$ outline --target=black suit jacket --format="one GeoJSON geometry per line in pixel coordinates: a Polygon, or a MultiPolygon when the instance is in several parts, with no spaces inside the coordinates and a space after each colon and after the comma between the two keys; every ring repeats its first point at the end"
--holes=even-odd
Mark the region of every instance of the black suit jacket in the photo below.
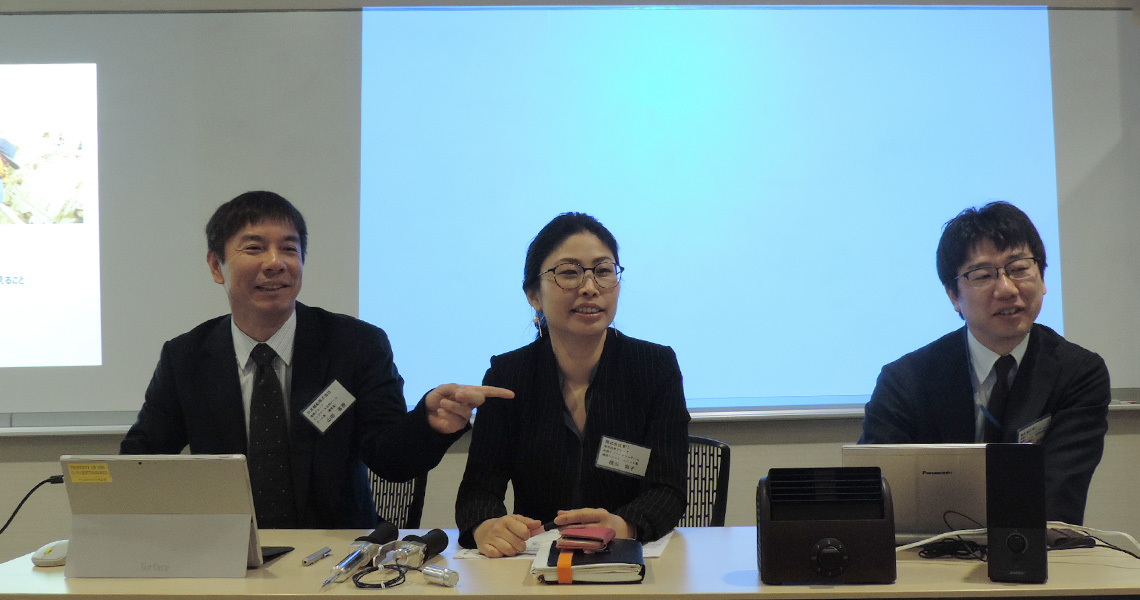
{"type": "Polygon", "coordinates": [[[587,395],[590,399],[582,440],[566,425],[558,366],[548,337],[509,353],[493,357],[483,383],[514,390],[514,399],[489,398],[477,413],[466,468],[455,505],[461,545],[474,548],[473,529],[487,519],[507,515],[504,498],[508,480],[513,484],[515,513],[546,522],[553,520],[559,509],[603,508],[633,524],[642,541],[658,538],[674,528],[686,507],[687,439],[688,414],[684,398],[681,373],[672,349],[632,338],[610,328],[587,395]],[[652,449],[644,478],[634,477],[594,466],[603,435],[652,449]]]}
{"type": "MultiPolygon", "coordinates": [[[[1046,326],[1035,324],[1031,330],[1028,346],[1011,387],[1006,409],[1002,442],[1017,442],[1017,430],[1046,416],[1052,416],[1044,441],[1047,519],[1082,524],[1089,483],[1103,453],[1110,389],[1108,369],[1100,356],[1070,342],[1046,326]]],[[[966,443],[975,441],[975,409],[967,346],[967,331],[964,327],[885,366],[866,409],[861,443],[966,443]]]]}
{"type": "MultiPolygon", "coordinates": [[[[386,480],[405,481],[438,465],[449,444],[463,432],[447,437],[429,428],[422,402],[408,413],[402,392],[403,381],[394,365],[389,341],[381,329],[356,319],[298,303],[289,411],[291,456],[299,528],[374,528],[378,519],[368,482],[366,465],[386,480]],[[335,379],[357,399],[323,435],[300,412],[335,379]]],[[[247,438],[245,418],[229,316],[214,318],[165,344],[137,420],[120,445],[121,454],[180,453],[187,445],[194,454],[247,453],[247,438]]]]}

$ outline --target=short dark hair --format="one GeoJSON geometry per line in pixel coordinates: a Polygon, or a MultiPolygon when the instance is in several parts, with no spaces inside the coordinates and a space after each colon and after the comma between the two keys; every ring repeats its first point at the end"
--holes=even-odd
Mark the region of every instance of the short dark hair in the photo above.
{"type": "Polygon", "coordinates": [[[307,249],[307,229],[303,216],[289,201],[276,193],[265,191],[251,191],[242,194],[223,204],[216,210],[206,225],[206,234],[208,250],[216,256],[221,263],[225,261],[225,244],[242,229],[248,225],[254,225],[267,220],[283,222],[293,226],[300,238],[301,258],[303,263],[307,249]]]}
{"type": "Polygon", "coordinates": [[[1046,265],[1046,255],[1043,243],[1034,225],[1026,214],[1011,204],[1000,200],[985,205],[981,209],[967,208],[945,224],[936,253],[936,263],[939,279],[947,290],[957,296],[956,278],[959,270],[968,259],[970,253],[983,241],[989,241],[1000,251],[1026,246],[1037,262],[1043,276],[1046,265]]]}
{"type": "Polygon", "coordinates": [[[560,214],[543,227],[531,242],[528,248],[524,265],[524,276],[522,286],[524,292],[530,293],[538,288],[541,267],[546,258],[570,237],[579,233],[592,233],[612,252],[615,263],[620,264],[618,253],[618,243],[609,230],[593,217],[584,213],[568,212],[560,214]]]}

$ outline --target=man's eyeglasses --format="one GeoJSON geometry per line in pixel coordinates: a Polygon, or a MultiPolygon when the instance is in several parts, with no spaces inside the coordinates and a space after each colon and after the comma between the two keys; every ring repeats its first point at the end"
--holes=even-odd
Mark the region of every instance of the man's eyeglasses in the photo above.
{"type": "Polygon", "coordinates": [[[1013,260],[1002,267],[982,267],[970,270],[960,275],[955,279],[964,279],[972,288],[985,288],[996,283],[1002,271],[1011,281],[1025,281],[1034,278],[1037,274],[1035,267],[1038,259],[1032,257],[1013,260]]]}
{"type": "Polygon", "coordinates": [[[612,262],[603,262],[589,268],[573,263],[566,263],[560,264],[539,274],[552,273],[554,277],[554,281],[558,287],[567,290],[574,290],[579,288],[585,280],[586,272],[590,272],[598,288],[606,289],[615,287],[619,284],[624,267],[612,262]]]}

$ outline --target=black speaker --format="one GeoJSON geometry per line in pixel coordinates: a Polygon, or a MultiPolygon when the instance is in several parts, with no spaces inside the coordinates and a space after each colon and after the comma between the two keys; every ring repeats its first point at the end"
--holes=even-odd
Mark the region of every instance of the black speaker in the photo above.
{"type": "Polygon", "coordinates": [[[766,584],[857,583],[893,583],[896,578],[896,561],[894,539],[894,517],[889,488],[878,467],[839,467],[831,468],[771,469],[757,486],[757,541],[758,565],[762,582],[766,584]]]}
{"type": "Polygon", "coordinates": [[[1030,444],[986,444],[986,478],[988,557],[988,576],[994,582],[1043,583],[1047,581],[1047,542],[1045,508],[1044,463],[1042,446],[1030,444]]]}

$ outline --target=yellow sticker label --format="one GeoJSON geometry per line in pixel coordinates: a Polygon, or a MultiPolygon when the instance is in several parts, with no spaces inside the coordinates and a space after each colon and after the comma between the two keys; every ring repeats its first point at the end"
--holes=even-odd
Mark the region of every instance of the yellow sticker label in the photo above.
{"type": "Polygon", "coordinates": [[[69,473],[71,481],[77,483],[100,483],[112,481],[107,463],[73,463],[68,465],[69,473]]]}

